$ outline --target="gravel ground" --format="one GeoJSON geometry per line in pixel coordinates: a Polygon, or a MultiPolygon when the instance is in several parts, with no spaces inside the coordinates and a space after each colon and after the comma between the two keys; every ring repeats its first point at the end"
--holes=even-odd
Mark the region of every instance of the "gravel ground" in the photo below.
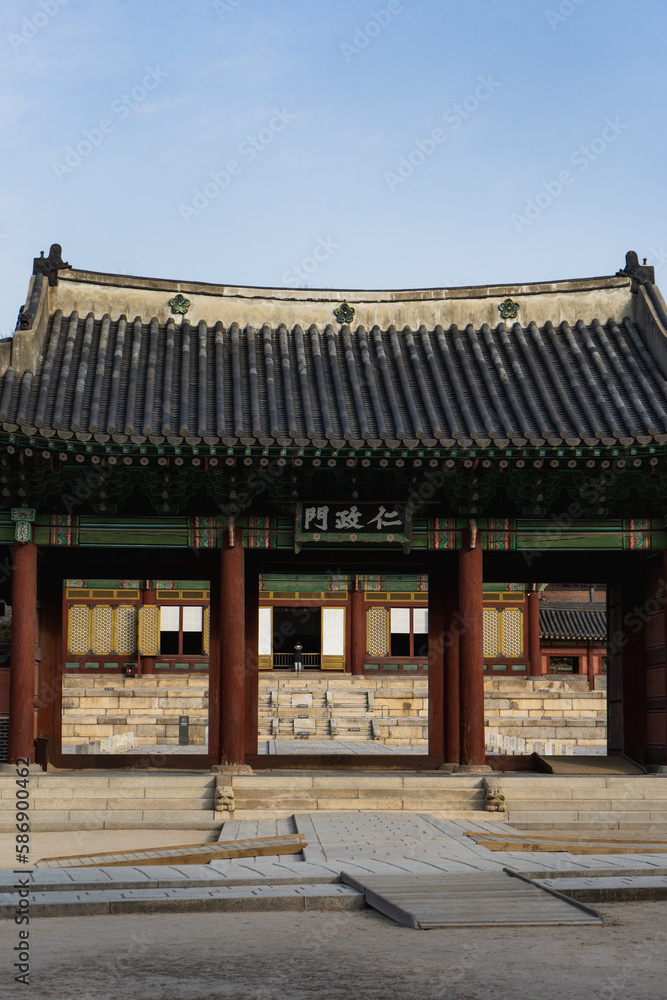
{"type": "Polygon", "coordinates": [[[606,926],[531,929],[485,928],[419,932],[399,927],[372,911],[337,913],[200,914],[49,919],[33,920],[30,925],[31,977],[29,989],[13,982],[10,954],[18,929],[12,927],[0,946],[0,997],[28,996],[33,1000],[189,1000],[326,1000],[427,1000],[613,1000],[664,1000],[667,971],[667,903],[630,903],[599,906],[606,926]]]}

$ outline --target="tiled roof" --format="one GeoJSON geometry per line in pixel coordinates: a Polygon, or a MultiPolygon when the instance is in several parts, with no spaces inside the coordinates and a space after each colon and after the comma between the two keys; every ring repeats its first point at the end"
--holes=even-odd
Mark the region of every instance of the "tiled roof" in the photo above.
{"type": "Polygon", "coordinates": [[[579,605],[556,605],[552,607],[540,607],[539,614],[540,639],[576,640],[591,640],[606,641],[607,635],[607,615],[604,607],[579,605]]]}
{"type": "Polygon", "coordinates": [[[0,379],[0,422],[5,430],[85,440],[172,443],[316,445],[422,446],[625,445],[667,441],[667,386],[665,374],[633,321],[567,325],[519,326],[387,330],[340,327],[240,329],[238,325],[150,321],[56,314],[52,316],[36,370],[18,374],[11,368],[0,379]]]}

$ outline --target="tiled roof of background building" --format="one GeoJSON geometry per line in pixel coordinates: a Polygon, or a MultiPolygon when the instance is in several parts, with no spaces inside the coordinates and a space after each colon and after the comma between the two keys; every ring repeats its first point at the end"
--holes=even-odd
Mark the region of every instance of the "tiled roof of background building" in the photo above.
{"type": "Polygon", "coordinates": [[[607,620],[606,609],[591,605],[587,607],[580,605],[556,605],[545,608],[540,606],[539,613],[540,639],[572,640],[607,641],[607,620]]]}

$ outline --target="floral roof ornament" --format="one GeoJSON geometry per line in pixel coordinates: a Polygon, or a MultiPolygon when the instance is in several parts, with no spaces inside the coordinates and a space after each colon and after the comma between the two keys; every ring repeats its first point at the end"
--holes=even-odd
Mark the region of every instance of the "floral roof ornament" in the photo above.
{"type": "Polygon", "coordinates": [[[518,313],[520,308],[519,304],[515,302],[510,298],[506,298],[498,307],[502,319],[515,319],[518,313]]]}
{"type": "Polygon", "coordinates": [[[177,314],[186,315],[192,302],[179,293],[174,298],[169,301],[172,313],[177,314]]]}
{"type": "Polygon", "coordinates": [[[355,316],[356,311],[355,308],[350,305],[345,301],[333,311],[336,318],[341,324],[348,324],[352,322],[355,316]]]}

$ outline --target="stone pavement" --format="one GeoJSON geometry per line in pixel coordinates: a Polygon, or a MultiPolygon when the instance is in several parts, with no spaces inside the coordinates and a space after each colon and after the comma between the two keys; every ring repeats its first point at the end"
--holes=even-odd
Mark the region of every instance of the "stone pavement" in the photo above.
{"type": "MultiPolygon", "coordinates": [[[[533,852],[491,852],[465,835],[467,831],[518,832],[506,823],[495,821],[458,822],[440,819],[425,813],[332,811],[324,813],[297,814],[291,819],[239,821],[226,822],[220,837],[229,840],[294,832],[303,833],[309,845],[300,856],[219,860],[206,865],[126,867],[71,869],[39,869],[26,876],[33,891],[31,910],[33,916],[134,912],[161,912],[261,908],[345,908],[359,905],[358,900],[338,884],[342,869],[351,874],[439,874],[499,872],[506,866],[523,873],[547,877],[565,872],[586,877],[599,873],[607,877],[666,876],[667,854],[615,855],[570,855],[565,852],[541,853],[537,859],[533,852]]],[[[0,871],[0,917],[12,919],[17,898],[14,888],[16,876],[12,871],[0,871]]],[[[159,831],[155,832],[155,845],[159,846],[159,831]]]]}

